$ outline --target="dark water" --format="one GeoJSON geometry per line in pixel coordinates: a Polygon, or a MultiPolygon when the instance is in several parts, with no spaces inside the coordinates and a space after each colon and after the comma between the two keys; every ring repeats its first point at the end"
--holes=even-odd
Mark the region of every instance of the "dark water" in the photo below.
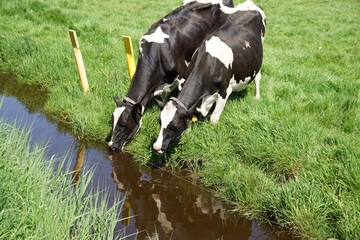
{"type": "Polygon", "coordinates": [[[82,142],[70,134],[72,128],[60,122],[53,116],[41,110],[45,104],[48,93],[39,86],[31,86],[24,84],[19,84],[14,77],[0,72],[0,96],[3,100],[0,115],[8,122],[16,121],[18,125],[32,125],[31,138],[33,143],[47,143],[47,154],[49,158],[54,155],[60,156],[67,155],[67,161],[71,164],[72,168],[79,171],[75,179],[79,179],[81,175],[81,169],[85,166],[94,168],[93,185],[98,185],[111,195],[119,192],[125,200],[120,216],[130,219],[118,223],[117,230],[128,236],[126,239],[180,239],[184,240],[217,239],[225,240],[242,239],[292,239],[288,233],[281,231],[266,224],[260,224],[256,221],[250,221],[230,215],[226,206],[219,201],[208,191],[185,180],[188,177],[181,173],[176,176],[164,169],[155,169],[148,167],[140,167],[135,163],[130,154],[123,152],[114,153],[108,151],[104,142],[94,143],[82,142]]]}

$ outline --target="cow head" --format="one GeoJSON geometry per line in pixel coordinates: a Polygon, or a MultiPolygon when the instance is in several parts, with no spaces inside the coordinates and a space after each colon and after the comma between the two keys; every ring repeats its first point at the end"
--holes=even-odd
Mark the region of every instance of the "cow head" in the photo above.
{"type": "Polygon", "coordinates": [[[108,145],[111,150],[121,150],[126,142],[130,141],[140,128],[142,116],[143,108],[141,105],[134,102],[130,99],[128,101],[124,100],[122,103],[116,95],[115,99],[116,107],[114,112],[112,116],[113,128],[111,140],[108,145]]]}
{"type": "Polygon", "coordinates": [[[162,111],[158,119],[159,123],[161,127],[159,135],[156,141],[153,146],[154,150],[161,154],[167,151],[169,144],[173,142],[179,138],[183,133],[187,127],[188,123],[191,118],[191,114],[189,110],[180,102],[176,98],[172,98],[165,104],[157,100],[156,100],[158,104],[162,111]]]}

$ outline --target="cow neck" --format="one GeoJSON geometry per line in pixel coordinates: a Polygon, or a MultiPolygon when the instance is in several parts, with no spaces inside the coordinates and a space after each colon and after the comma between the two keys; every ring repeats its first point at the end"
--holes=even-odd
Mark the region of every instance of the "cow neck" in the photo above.
{"type": "Polygon", "coordinates": [[[199,87],[192,86],[188,86],[191,84],[188,84],[187,88],[188,90],[185,89],[185,87],[183,88],[178,97],[178,100],[183,103],[183,104],[188,110],[192,111],[201,103],[203,98],[212,94],[207,90],[205,90],[199,87]]]}
{"type": "MultiPolygon", "coordinates": [[[[149,100],[150,100],[154,93],[156,88],[160,85],[163,83],[159,84],[158,84],[151,87],[142,91],[138,88],[137,89],[135,88],[129,89],[128,95],[127,99],[131,99],[133,101],[129,103],[135,104],[138,103],[142,106],[145,106],[149,100]],[[139,91],[135,91],[138,89],[139,89],[139,91]]],[[[126,100],[125,97],[124,99],[126,100]]]]}
{"type": "Polygon", "coordinates": [[[165,74],[163,70],[159,66],[158,61],[151,62],[150,60],[154,60],[153,58],[149,58],[144,55],[138,62],[137,69],[135,72],[134,76],[127,94],[127,97],[131,98],[134,102],[138,103],[142,106],[145,106],[152,96],[156,88],[164,82],[160,79],[164,79],[165,74]]]}

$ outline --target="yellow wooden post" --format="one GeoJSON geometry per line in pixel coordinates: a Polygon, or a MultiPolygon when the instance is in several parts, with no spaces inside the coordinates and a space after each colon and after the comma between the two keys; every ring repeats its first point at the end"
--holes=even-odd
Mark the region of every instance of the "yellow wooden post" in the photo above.
{"type": "Polygon", "coordinates": [[[131,38],[127,36],[125,36],[123,37],[125,49],[127,59],[129,74],[130,80],[131,82],[136,69],[135,63],[133,50],[131,40],[131,38]]]}
{"type": "Polygon", "coordinates": [[[122,218],[121,223],[126,226],[129,226],[131,215],[131,205],[129,201],[128,200],[128,196],[127,196],[125,201],[125,205],[124,203],[122,213],[122,218]]]}
{"type": "Polygon", "coordinates": [[[72,178],[72,182],[74,187],[77,188],[78,184],[80,180],[81,170],[83,166],[84,162],[85,151],[85,147],[83,143],[80,143],[80,145],[77,154],[76,163],[74,167],[73,177],[72,178]]]}
{"type": "Polygon", "coordinates": [[[87,79],[84,65],[77,38],[76,33],[74,30],[69,30],[69,33],[73,48],[74,52],[75,59],[77,66],[82,87],[84,93],[86,93],[89,89],[89,87],[87,79]]]}

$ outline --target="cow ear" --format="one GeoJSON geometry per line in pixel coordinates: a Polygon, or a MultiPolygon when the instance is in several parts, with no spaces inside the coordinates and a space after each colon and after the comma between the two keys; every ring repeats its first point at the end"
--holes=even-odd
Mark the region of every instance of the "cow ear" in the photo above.
{"type": "Polygon", "coordinates": [[[186,118],[188,119],[192,119],[192,118],[194,114],[194,112],[190,110],[189,110],[187,111],[186,112],[186,118]]]}
{"type": "Polygon", "coordinates": [[[124,105],[123,101],[122,103],[118,96],[115,96],[114,100],[117,106],[117,107],[121,107],[124,106],[124,105]]]}
{"type": "Polygon", "coordinates": [[[135,104],[132,111],[133,112],[133,116],[135,120],[136,124],[139,124],[142,117],[142,108],[140,104],[135,104]]]}
{"type": "Polygon", "coordinates": [[[163,110],[164,106],[165,108],[165,103],[155,98],[155,101],[161,110],[163,110]]]}
{"type": "Polygon", "coordinates": [[[133,111],[137,112],[135,113],[141,116],[142,114],[142,106],[139,104],[135,104],[133,109],[135,110],[133,111]]]}
{"type": "Polygon", "coordinates": [[[201,4],[200,6],[196,6],[191,9],[193,12],[199,12],[207,9],[212,7],[213,5],[212,3],[208,3],[206,4],[201,4]]]}
{"type": "Polygon", "coordinates": [[[211,11],[211,15],[213,19],[219,19],[220,11],[221,11],[220,9],[220,5],[218,4],[214,5],[213,4],[211,11]]]}

